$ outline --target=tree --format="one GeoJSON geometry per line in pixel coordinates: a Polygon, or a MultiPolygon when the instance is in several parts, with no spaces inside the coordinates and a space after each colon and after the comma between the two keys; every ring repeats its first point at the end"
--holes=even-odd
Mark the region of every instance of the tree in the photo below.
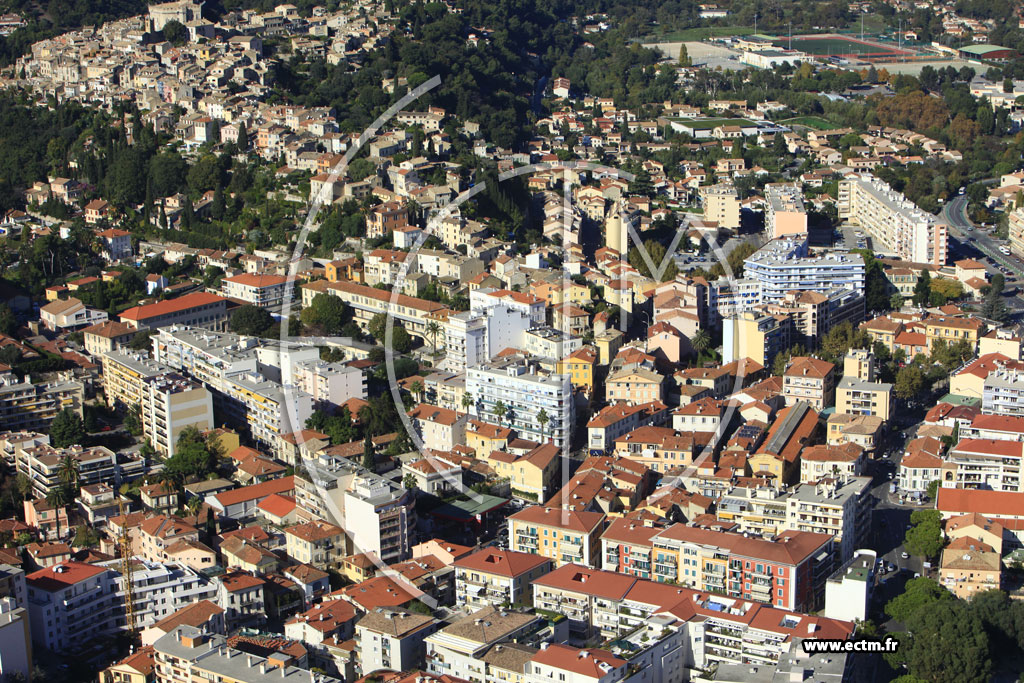
{"type": "Polygon", "coordinates": [[[210,440],[204,438],[201,432],[195,426],[188,426],[180,432],[175,447],[174,455],[165,461],[162,476],[162,480],[178,489],[182,488],[187,481],[194,478],[204,478],[216,469],[218,456],[216,448],[211,444],[210,440]]]}
{"type": "Polygon", "coordinates": [[[82,524],[77,527],[72,546],[76,548],[92,548],[98,546],[100,541],[98,533],[89,526],[82,524]]]}
{"type": "Polygon", "coordinates": [[[66,487],[62,485],[58,485],[50,488],[46,495],[45,500],[55,511],[56,533],[57,538],[61,539],[60,518],[60,513],[72,499],[66,487]]]}
{"type": "Polygon", "coordinates": [[[691,340],[692,347],[698,352],[698,363],[703,359],[704,352],[710,347],[712,341],[710,335],[705,328],[699,328],[696,332],[691,340]]]}
{"type": "Polygon", "coordinates": [[[374,471],[375,465],[375,455],[373,443],[369,431],[364,438],[364,442],[362,462],[362,466],[367,470],[374,471]]]}
{"type": "Polygon", "coordinates": [[[408,490],[413,490],[418,488],[418,485],[416,477],[410,473],[405,475],[403,479],[403,486],[408,490]]]}
{"type": "Polygon", "coordinates": [[[405,330],[404,326],[396,324],[392,328],[391,346],[392,350],[399,353],[406,353],[412,348],[412,336],[405,330]]]}
{"type": "Polygon", "coordinates": [[[919,678],[937,683],[988,682],[992,667],[988,636],[981,621],[965,602],[956,600],[946,600],[933,605],[927,609],[915,610],[907,620],[907,626],[913,637],[909,639],[907,651],[903,654],[910,672],[919,678]]]}
{"type": "Polygon", "coordinates": [[[50,444],[56,448],[63,448],[74,445],[81,445],[86,435],[86,432],[82,418],[73,410],[65,407],[52,421],[50,429],[50,444]]]}
{"type": "Polygon", "coordinates": [[[934,480],[929,483],[927,487],[926,492],[927,497],[931,500],[935,499],[937,495],[937,491],[939,487],[941,482],[938,480],[934,480]]]}
{"type": "Polygon", "coordinates": [[[243,121],[239,124],[237,137],[236,146],[240,152],[245,152],[248,148],[249,144],[248,133],[246,123],[243,121]]]}
{"type": "Polygon", "coordinates": [[[142,434],[143,428],[141,418],[141,406],[137,403],[129,407],[124,419],[124,428],[133,436],[138,436],[142,434]]]}
{"type": "Polygon", "coordinates": [[[13,335],[17,327],[17,320],[10,306],[6,303],[0,303],[0,333],[7,335],[13,335]]]}
{"type": "Polygon", "coordinates": [[[230,326],[233,332],[244,335],[255,336],[260,336],[268,332],[275,322],[270,313],[266,309],[250,304],[239,307],[232,315],[230,321],[230,326]]]}
{"type": "Polygon", "coordinates": [[[373,316],[367,325],[367,332],[379,343],[383,343],[384,340],[388,317],[386,313],[378,313],[373,316]]]}
{"type": "Polygon", "coordinates": [[[541,427],[542,441],[543,443],[546,439],[546,427],[550,419],[549,415],[543,407],[537,414],[537,420],[541,427]]]}
{"type": "Polygon", "coordinates": [[[418,380],[414,380],[409,387],[410,392],[415,398],[417,402],[422,402],[422,395],[424,388],[422,382],[418,380]]]}
{"type": "Polygon", "coordinates": [[[505,417],[507,413],[508,409],[506,405],[503,401],[499,399],[493,406],[492,411],[498,421],[498,425],[501,426],[505,417]]]}
{"type": "Polygon", "coordinates": [[[890,305],[891,309],[896,311],[901,310],[904,304],[904,299],[902,295],[898,293],[894,293],[890,299],[890,305]]]}
{"type": "Polygon", "coordinates": [[[894,395],[899,398],[906,400],[918,395],[921,391],[924,385],[924,376],[921,368],[915,365],[907,365],[899,370],[896,376],[896,381],[893,390],[894,395]]]}
{"type": "Polygon", "coordinates": [[[180,22],[176,20],[169,20],[163,27],[162,31],[164,39],[175,45],[182,45],[188,40],[188,32],[185,26],[180,22]]]}
{"type": "Polygon", "coordinates": [[[473,398],[471,392],[465,392],[462,397],[460,403],[464,410],[468,412],[473,405],[473,398]]]}
{"type": "Polygon", "coordinates": [[[911,553],[929,558],[937,557],[943,546],[943,538],[941,526],[941,513],[936,510],[917,510],[911,514],[912,527],[905,534],[905,545],[911,553]]]}
{"type": "Polygon", "coordinates": [[[79,461],[70,453],[66,453],[60,460],[58,468],[58,478],[64,486],[66,486],[71,492],[77,491],[79,483],[79,461]]]}
{"type": "Polygon", "coordinates": [[[886,604],[884,610],[887,615],[896,621],[907,622],[914,613],[923,608],[930,608],[935,603],[942,601],[955,599],[951,593],[934,580],[923,577],[908,580],[904,588],[904,592],[891,600],[886,604]]]}
{"type": "Polygon", "coordinates": [[[15,488],[21,496],[23,500],[27,500],[29,496],[32,492],[34,487],[32,479],[27,475],[19,472],[15,480],[15,488]]]}
{"type": "Polygon", "coordinates": [[[437,349],[437,336],[443,330],[436,321],[430,321],[425,328],[426,335],[431,339],[431,345],[432,351],[436,353],[437,349]]]}
{"type": "Polygon", "coordinates": [[[317,294],[310,305],[301,312],[301,319],[304,325],[317,328],[327,335],[336,335],[341,334],[343,329],[351,318],[351,312],[340,298],[322,294],[317,294]]]}
{"type": "Polygon", "coordinates": [[[929,304],[931,290],[930,286],[931,278],[929,271],[922,270],[915,287],[912,299],[914,305],[921,306],[925,306],[929,304]]]}

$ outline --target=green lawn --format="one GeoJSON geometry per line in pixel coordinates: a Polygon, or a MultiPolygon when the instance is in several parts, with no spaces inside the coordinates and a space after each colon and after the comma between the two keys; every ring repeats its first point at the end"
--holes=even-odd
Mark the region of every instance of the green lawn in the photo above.
{"type": "Polygon", "coordinates": [[[781,124],[798,125],[803,126],[817,130],[827,130],[837,127],[833,123],[823,118],[814,116],[803,116],[777,121],[781,124]]]}
{"type": "Polygon", "coordinates": [[[695,130],[710,130],[721,125],[730,125],[734,126],[741,125],[747,125],[745,126],[756,125],[751,121],[740,118],[675,118],[674,120],[695,130]]]}

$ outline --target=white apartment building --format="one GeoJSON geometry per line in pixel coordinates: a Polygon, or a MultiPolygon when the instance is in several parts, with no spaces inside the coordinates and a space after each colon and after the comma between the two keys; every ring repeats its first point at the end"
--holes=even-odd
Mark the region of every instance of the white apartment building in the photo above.
{"type": "Polygon", "coordinates": [[[306,421],[313,415],[313,399],[309,394],[294,387],[286,387],[274,381],[265,379],[257,373],[241,373],[224,378],[224,395],[227,400],[223,401],[224,413],[232,423],[247,427],[253,439],[276,456],[281,450],[280,436],[305,429],[306,421]]]}
{"type": "Polygon", "coordinates": [[[983,384],[982,409],[984,413],[1008,416],[1024,416],[1024,372],[1010,368],[1002,368],[989,373],[983,384]]]}
{"type": "Polygon", "coordinates": [[[844,477],[837,482],[798,486],[786,499],[786,514],[785,529],[790,530],[833,535],[840,562],[848,560],[865,539],[870,527],[871,511],[871,477],[844,477]]]}
{"type": "Polygon", "coordinates": [[[838,203],[839,217],[861,226],[872,238],[874,252],[888,253],[907,261],[944,266],[947,260],[947,226],[932,215],[922,210],[879,179],[869,174],[850,176],[840,181],[838,203]]]}
{"type": "Polygon", "coordinates": [[[1024,491],[1021,478],[1021,460],[1024,453],[1024,443],[1017,441],[982,439],[961,439],[959,443],[947,454],[941,467],[939,478],[943,487],[1020,492],[1024,491]]]}
{"type": "Polygon", "coordinates": [[[424,639],[434,633],[442,623],[430,616],[411,613],[405,610],[380,608],[363,615],[355,625],[355,638],[359,653],[359,672],[365,676],[379,670],[408,671],[419,667],[425,655],[424,639]]]}
{"type": "Polygon", "coordinates": [[[529,313],[519,307],[496,305],[483,308],[476,312],[472,311],[461,312],[450,316],[444,326],[445,368],[454,372],[463,372],[469,367],[476,367],[488,361],[501,351],[509,347],[523,348],[526,333],[535,325],[529,313]]]}
{"type": "Polygon", "coordinates": [[[65,562],[34,572],[26,577],[28,592],[27,604],[33,644],[54,652],[60,652],[81,644],[82,633],[97,637],[114,634],[118,629],[118,619],[123,619],[123,602],[117,595],[116,572],[104,567],[76,562],[65,562]]]}
{"type": "Polygon", "coordinates": [[[293,297],[295,292],[294,279],[283,276],[272,274],[243,273],[223,280],[222,285],[224,296],[241,300],[258,307],[265,308],[280,306],[285,300],[286,296],[293,297]]]}
{"type": "Polygon", "coordinates": [[[559,360],[582,348],[583,342],[582,338],[567,334],[550,326],[535,327],[526,332],[522,349],[531,355],[543,358],[559,360]]]}
{"type": "Polygon", "coordinates": [[[493,424],[498,423],[515,428],[522,438],[538,441],[552,440],[558,447],[568,443],[573,429],[574,409],[570,376],[543,372],[536,364],[521,356],[512,355],[495,359],[476,368],[468,368],[466,372],[466,390],[473,400],[471,412],[477,419],[493,424]],[[499,402],[506,407],[506,415],[500,418],[493,411],[499,402]],[[537,417],[543,409],[550,420],[543,427],[537,417]]]}
{"type": "Polygon", "coordinates": [[[857,254],[830,252],[821,256],[809,256],[806,234],[801,238],[774,239],[746,259],[744,267],[744,277],[757,283],[760,294],[759,303],[780,303],[790,291],[809,291],[828,293],[837,288],[850,289],[860,294],[864,294],[865,278],[865,266],[863,257],[857,254]]]}
{"type": "Polygon", "coordinates": [[[470,311],[477,313],[493,307],[503,305],[528,314],[532,323],[537,326],[544,325],[546,321],[546,302],[542,299],[531,294],[509,290],[497,290],[486,288],[479,288],[470,292],[470,311]]]}
{"type": "Polygon", "coordinates": [[[492,607],[487,607],[457,621],[432,634],[425,639],[428,662],[428,671],[437,675],[447,675],[467,681],[485,681],[485,664],[481,658],[486,650],[500,642],[518,640],[542,628],[544,620],[536,614],[502,610],[492,607]]]}
{"type": "Polygon", "coordinates": [[[156,452],[168,458],[175,454],[178,437],[185,428],[194,427],[201,432],[214,428],[216,424],[214,420],[212,395],[202,384],[185,378],[175,373],[168,373],[148,383],[141,409],[144,434],[156,452]]]}
{"type": "Polygon", "coordinates": [[[322,457],[305,460],[303,472],[294,478],[298,517],[304,521],[323,519],[347,530],[349,547],[346,554],[373,553],[386,564],[405,560],[410,556],[412,531],[416,527],[415,494],[397,483],[368,471],[345,458],[322,457]]]}
{"type": "Polygon", "coordinates": [[[351,398],[367,399],[366,377],[361,370],[338,363],[330,363],[319,360],[307,360],[295,364],[292,370],[292,375],[296,388],[310,395],[315,404],[330,404],[339,405],[351,398]]]}
{"type": "Polygon", "coordinates": [[[870,600],[874,585],[877,554],[874,550],[858,549],[850,561],[841,565],[825,583],[825,604],[824,615],[829,618],[850,621],[863,621],[867,619],[870,600]]]}
{"type": "MultiPolygon", "coordinates": [[[[139,558],[134,558],[132,575],[136,622],[137,629],[145,629],[170,616],[182,608],[202,600],[216,601],[217,587],[209,579],[188,566],[147,561],[139,558]]],[[[115,596],[123,606],[125,598],[125,580],[121,572],[122,560],[112,560],[98,564],[115,573],[113,578],[116,591],[115,596]]]]}

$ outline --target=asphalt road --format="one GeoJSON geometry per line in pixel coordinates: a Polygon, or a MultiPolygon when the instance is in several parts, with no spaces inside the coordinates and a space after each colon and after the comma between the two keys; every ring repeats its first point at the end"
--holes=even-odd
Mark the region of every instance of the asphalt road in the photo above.
{"type": "MultiPolygon", "coordinates": [[[[1011,271],[1009,275],[1004,274],[1008,286],[1018,286],[1024,288],[1024,262],[1016,257],[1002,254],[998,248],[1006,243],[995,238],[989,233],[976,227],[967,216],[968,198],[963,195],[958,195],[949,201],[943,208],[942,215],[950,226],[950,249],[953,254],[952,260],[963,258],[974,258],[987,263],[990,274],[1001,272],[992,264],[997,264],[1011,271]]],[[[1024,291],[1014,296],[1006,298],[1007,307],[1014,315],[1024,313],[1024,291]]]]}

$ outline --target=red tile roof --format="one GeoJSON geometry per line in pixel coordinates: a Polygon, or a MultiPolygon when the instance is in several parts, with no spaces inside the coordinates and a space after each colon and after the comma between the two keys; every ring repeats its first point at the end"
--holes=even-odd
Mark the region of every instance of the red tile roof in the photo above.
{"type": "Polygon", "coordinates": [[[294,476],[287,476],[282,478],[218,493],[214,497],[221,505],[225,507],[247,501],[261,499],[273,494],[289,493],[294,491],[294,476]]]}
{"type": "Polygon", "coordinates": [[[550,560],[534,554],[505,550],[498,550],[486,548],[455,561],[454,567],[479,571],[513,578],[524,574],[541,565],[550,564],[550,560]]]}
{"type": "Polygon", "coordinates": [[[214,294],[205,292],[194,292],[177,298],[146,305],[132,307],[122,312],[119,316],[121,320],[130,320],[141,321],[182,311],[227,300],[214,294]]]}

